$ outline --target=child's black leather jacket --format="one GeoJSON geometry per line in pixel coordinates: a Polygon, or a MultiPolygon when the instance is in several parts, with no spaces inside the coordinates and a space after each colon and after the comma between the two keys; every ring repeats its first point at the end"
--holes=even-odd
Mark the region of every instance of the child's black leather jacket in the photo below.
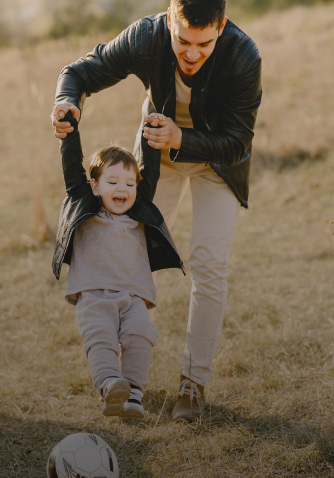
{"type": "MultiPolygon", "coordinates": [[[[55,251],[52,263],[53,272],[58,280],[63,262],[70,264],[72,252],[73,238],[73,233],[80,224],[99,213],[101,206],[99,199],[93,193],[90,185],[87,181],[86,173],[82,162],[83,156],[77,122],[69,111],[63,119],[74,125],[74,131],[61,141],[60,148],[67,195],[62,204],[60,214],[55,251]]],[[[168,229],[159,210],[152,202],[160,172],[160,151],[148,146],[147,141],[142,137],[141,151],[145,158],[146,169],[142,172],[143,180],[138,184],[136,202],[127,213],[130,217],[144,224],[150,265],[152,271],[169,268],[180,268],[184,273],[184,267],[168,229]]]]}

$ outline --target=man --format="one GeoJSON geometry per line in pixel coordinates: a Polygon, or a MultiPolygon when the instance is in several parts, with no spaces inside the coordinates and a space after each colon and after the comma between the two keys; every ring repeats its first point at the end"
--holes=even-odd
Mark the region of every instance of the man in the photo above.
{"type": "MultiPolygon", "coordinates": [[[[182,371],[179,395],[172,414],[174,420],[181,418],[190,421],[202,414],[205,405],[204,385],[212,376],[211,365],[219,344],[227,296],[227,277],[228,255],[239,204],[248,208],[248,184],[253,133],[257,112],[261,99],[261,60],[255,43],[225,16],[226,0],[172,0],[168,12],[144,18],[131,25],[115,39],[107,44],[97,46],[92,53],[63,69],[58,82],[55,105],[52,117],[56,137],[62,138],[72,131],[70,125],[59,121],[69,108],[78,121],[85,97],[115,84],[132,73],[141,80],[147,92],[138,138],[143,134],[151,148],[162,150],[160,176],[154,201],[164,216],[169,227],[174,224],[179,204],[189,183],[193,202],[193,220],[190,243],[190,264],[192,283],[186,345],[182,359],[182,371]],[[145,122],[160,128],[144,127],[145,122]]],[[[135,152],[137,159],[141,158],[140,141],[136,141],[135,152]]]]}

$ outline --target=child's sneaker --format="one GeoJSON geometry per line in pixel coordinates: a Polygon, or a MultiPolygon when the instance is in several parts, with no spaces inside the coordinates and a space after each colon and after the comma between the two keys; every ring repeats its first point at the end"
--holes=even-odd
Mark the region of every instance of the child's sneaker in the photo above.
{"type": "Polygon", "coordinates": [[[115,379],[109,379],[103,387],[103,407],[102,411],[103,415],[108,416],[122,416],[123,408],[123,404],[129,399],[131,390],[129,383],[123,378],[119,378],[115,379]]]}
{"type": "Polygon", "coordinates": [[[143,392],[138,388],[132,385],[131,386],[131,391],[129,399],[123,404],[123,409],[119,416],[126,418],[135,418],[139,419],[144,418],[144,408],[142,404],[141,400],[143,396],[143,392]]]}

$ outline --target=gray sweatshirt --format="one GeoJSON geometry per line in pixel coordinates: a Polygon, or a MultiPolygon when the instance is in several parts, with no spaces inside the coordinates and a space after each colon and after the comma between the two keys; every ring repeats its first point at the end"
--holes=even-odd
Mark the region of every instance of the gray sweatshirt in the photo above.
{"type": "Polygon", "coordinates": [[[149,263],[146,240],[144,230],[144,225],[132,219],[127,214],[119,215],[113,214],[103,208],[100,213],[77,227],[74,234],[73,249],[65,293],[65,300],[75,305],[77,301],[77,294],[84,290],[105,289],[116,291],[128,290],[131,294],[141,297],[147,303],[148,309],[156,306],[156,292],[149,263]]]}

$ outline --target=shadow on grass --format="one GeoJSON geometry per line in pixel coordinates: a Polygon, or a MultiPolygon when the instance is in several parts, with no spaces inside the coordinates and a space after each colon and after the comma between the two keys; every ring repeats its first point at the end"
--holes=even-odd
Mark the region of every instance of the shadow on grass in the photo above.
{"type": "MultiPolygon", "coordinates": [[[[262,439],[262,441],[275,442],[288,445],[291,444],[298,448],[302,448],[314,444],[321,460],[334,466],[334,426],[330,427],[325,430],[321,430],[307,423],[305,419],[298,421],[298,416],[290,419],[284,419],[278,415],[269,415],[254,417],[242,417],[232,412],[225,407],[211,405],[210,407],[206,407],[204,419],[199,428],[203,425],[206,429],[223,428],[235,429],[240,434],[245,436],[262,439]]],[[[175,403],[175,396],[165,390],[151,390],[146,392],[144,400],[145,408],[152,414],[159,415],[159,424],[168,424],[171,420],[171,413],[175,403]]]]}
{"type": "Polygon", "coordinates": [[[144,469],[144,464],[150,449],[145,440],[125,440],[115,433],[115,427],[108,429],[81,428],[67,425],[60,422],[22,420],[8,417],[4,414],[0,414],[0,460],[1,478],[46,478],[46,465],[48,457],[52,449],[57,443],[70,434],[84,432],[96,433],[109,444],[116,454],[122,477],[152,478],[151,474],[144,469]]]}
{"type": "Polygon", "coordinates": [[[283,444],[293,444],[298,448],[302,448],[314,444],[322,460],[334,466],[334,427],[331,426],[325,430],[320,430],[309,424],[304,419],[300,421],[296,419],[284,419],[278,415],[269,415],[254,417],[241,417],[236,414],[231,412],[226,407],[212,406],[206,410],[204,416],[204,421],[212,427],[231,427],[235,429],[242,435],[250,435],[255,438],[259,438],[262,440],[276,442],[283,444]]]}
{"type": "Polygon", "coordinates": [[[143,401],[144,406],[147,411],[153,414],[160,414],[165,416],[169,419],[172,410],[174,406],[176,397],[166,390],[161,389],[159,390],[146,390],[143,401]]]}
{"type": "MultiPolygon", "coordinates": [[[[127,420],[127,425],[134,428],[139,432],[143,426],[146,430],[153,428],[158,424],[162,431],[157,435],[149,434],[143,439],[138,432],[129,437],[129,429],[125,436],[123,423],[114,422],[101,426],[83,428],[59,422],[13,418],[0,413],[0,478],[46,478],[46,464],[50,451],[63,438],[73,433],[85,432],[96,433],[110,445],[115,452],[118,460],[122,478],[154,478],[148,468],[153,446],[158,443],[168,446],[163,434],[171,422],[171,411],[176,400],[168,391],[160,390],[146,392],[145,405],[153,421],[140,422],[133,420],[127,420]]],[[[259,452],[259,442],[276,444],[297,449],[302,449],[312,445],[317,457],[316,462],[309,464],[316,476],[327,476],[334,463],[334,427],[330,426],[323,431],[306,421],[305,417],[285,419],[277,415],[264,415],[256,417],[239,416],[225,407],[212,405],[206,409],[203,419],[199,424],[181,425],[182,429],[177,424],[173,430],[177,442],[178,432],[182,431],[184,439],[191,441],[195,435],[200,439],[210,434],[214,439],[216,430],[226,430],[226,435],[217,435],[217,439],[223,439],[222,444],[226,456],[245,452],[254,446],[254,453],[259,452]],[[231,435],[231,447],[227,446],[229,441],[231,435]],[[326,469],[320,473],[324,464],[326,469]],[[237,438],[239,433],[241,440],[237,438]]],[[[291,476],[283,473],[282,468],[282,476],[291,476]]]]}

